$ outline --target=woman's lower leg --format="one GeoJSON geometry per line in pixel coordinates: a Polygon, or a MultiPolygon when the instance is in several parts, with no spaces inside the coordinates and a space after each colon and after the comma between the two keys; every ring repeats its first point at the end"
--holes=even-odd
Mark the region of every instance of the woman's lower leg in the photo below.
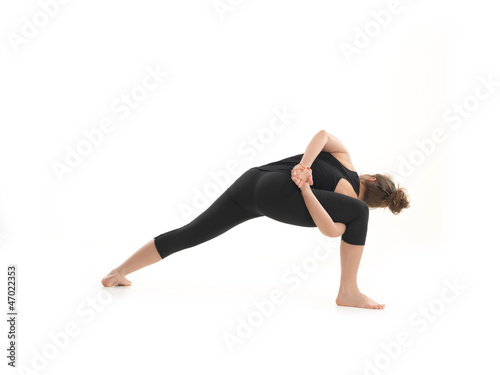
{"type": "Polygon", "coordinates": [[[357,275],[364,247],[360,245],[355,245],[349,244],[344,241],[341,241],[340,250],[341,265],[341,269],[340,290],[343,292],[359,292],[357,284],[357,275]]]}
{"type": "MultiPolygon", "coordinates": [[[[169,231],[155,237],[133,254],[124,262],[119,266],[114,269],[106,276],[102,280],[103,286],[110,286],[121,285],[128,286],[132,284],[125,276],[144,267],[157,262],[175,252],[198,245],[220,235],[241,223],[260,216],[263,216],[257,212],[249,211],[241,207],[235,200],[228,188],[213,204],[189,223],[183,226],[169,231]]],[[[240,198],[246,198],[245,194],[240,198]]]]}
{"type": "Polygon", "coordinates": [[[157,250],[154,243],[154,238],[144,245],[119,266],[111,271],[109,274],[102,279],[102,284],[107,287],[118,285],[128,286],[132,284],[125,276],[142,268],[157,262],[162,259],[157,250]]]}
{"type": "Polygon", "coordinates": [[[344,306],[365,308],[378,309],[384,309],[386,305],[377,303],[362,293],[360,291],[357,285],[357,275],[362,254],[364,249],[364,245],[354,245],[341,241],[340,247],[341,267],[341,276],[339,292],[336,301],[337,305],[344,306]]]}

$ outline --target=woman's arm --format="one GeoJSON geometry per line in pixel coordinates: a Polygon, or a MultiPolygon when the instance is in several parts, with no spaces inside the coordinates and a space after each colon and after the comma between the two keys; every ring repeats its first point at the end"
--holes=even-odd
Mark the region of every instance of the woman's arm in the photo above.
{"type": "Polygon", "coordinates": [[[326,132],[324,130],[320,130],[312,139],[308,145],[306,149],[300,162],[303,165],[310,168],[312,164],[325,145],[326,144],[327,136],[326,132]]]}
{"type": "Polygon", "coordinates": [[[323,207],[314,194],[311,189],[308,183],[305,183],[301,189],[300,189],[305,203],[308,210],[314,222],[322,234],[328,237],[339,237],[344,233],[346,229],[346,225],[339,222],[335,223],[330,216],[323,207]]]}
{"type": "Polygon", "coordinates": [[[346,148],[338,138],[324,130],[320,130],[312,139],[308,145],[304,153],[300,163],[305,166],[310,167],[318,155],[322,151],[326,151],[332,153],[337,152],[348,153],[348,150],[346,148]]]}

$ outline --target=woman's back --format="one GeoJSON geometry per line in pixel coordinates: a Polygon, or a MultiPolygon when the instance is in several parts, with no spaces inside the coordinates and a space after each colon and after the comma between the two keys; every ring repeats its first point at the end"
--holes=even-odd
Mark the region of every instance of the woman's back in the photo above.
{"type": "MultiPolygon", "coordinates": [[[[347,168],[334,156],[329,152],[321,151],[316,158],[311,166],[313,173],[313,183],[312,187],[323,190],[335,191],[341,179],[345,179],[353,188],[357,196],[359,196],[360,182],[358,173],[347,168]]],[[[265,171],[276,171],[285,173],[290,175],[292,168],[299,163],[302,158],[303,154],[299,154],[253,168],[265,171]]]]}

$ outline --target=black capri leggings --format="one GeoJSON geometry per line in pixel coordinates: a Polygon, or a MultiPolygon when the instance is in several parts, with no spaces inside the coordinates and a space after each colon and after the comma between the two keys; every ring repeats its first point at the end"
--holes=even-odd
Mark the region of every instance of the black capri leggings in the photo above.
{"type": "MultiPolygon", "coordinates": [[[[192,247],[216,237],[243,222],[255,218],[265,216],[284,223],[305,227],[316,227],[304,201],[300,190],[292,180],[290,175],[275,171],[262,171],[254,167],[244,173],[209,207],[188,224],[154,237],[155,246],[162,258],[181,250],[192,247]]],[[[334,222],[340,222],[346,224],[346,230],[341,239],[347,243],[355,245],[364,245],[366,237],[369,214],[369,209],[365,202],[355,198],[331,191],[317,189],[310,187],[315,196],[332,218],[334,222]]]]}

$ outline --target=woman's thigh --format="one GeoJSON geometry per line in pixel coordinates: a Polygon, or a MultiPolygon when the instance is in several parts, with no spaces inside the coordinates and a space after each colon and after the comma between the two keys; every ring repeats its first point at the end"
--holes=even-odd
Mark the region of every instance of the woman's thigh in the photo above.
{"type": "MultiPolygon", "coordinates": [[[[316,227],[315,223],[310,215],[300,190],[287,174],[280,172],[265,172],[256,185],[255,190],[255,203],[258,211],[262,214],[271,218],[285,223],[308,227],[316,227]]],[[[330,216],[334,222],[340,222],[348,225],[359,220],[359,218],[366,215],[367,205],[358,199],[342,194],[331,191],[318,189],[311,187],[313,193],[325,210],[330,216]]]]}

